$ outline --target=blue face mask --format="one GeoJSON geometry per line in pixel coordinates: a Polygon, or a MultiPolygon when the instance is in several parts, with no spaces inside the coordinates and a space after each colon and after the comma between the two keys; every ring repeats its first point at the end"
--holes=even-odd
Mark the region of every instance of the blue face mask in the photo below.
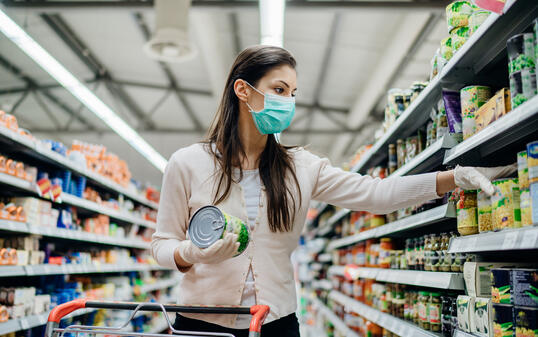
{"type": "Polygon", "coordinates": [[[247,103],[257,128],[261,134],[274,134],[282,132],[290,125],[295,113],[295,98],[263,93],[245,81],[249,86],[259,93],[264,96],[264,108],[258,112],[254,111],[251,106],[247,103]]]}

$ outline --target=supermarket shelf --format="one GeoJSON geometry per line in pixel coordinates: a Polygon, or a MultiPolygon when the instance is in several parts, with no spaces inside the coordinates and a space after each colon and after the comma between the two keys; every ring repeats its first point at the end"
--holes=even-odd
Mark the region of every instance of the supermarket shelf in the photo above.
{"type": "Polygon", "coordinates": [[[446,150],[450,149],[457,145],[457,140],[451,135],[447,135],[437,141],[416,156],[409,162],[394,172],[391,176],[401,176],[427,172],[439,166],[442,162],[444,158],[446,150]]]}
{"type": "Polygon", "coordinates": [[[456,164],[467,165],[475,165],[480,164],[483,157],[487,156],[521,140],[535,135],[538,128],[538,96],[536,96],[515,109],[476,134],[459,144],[447,152],[444,162],[445,165],[452,165],[456,164]]]}
{"type": "MultiPolygon", "coordinates": [[[[62,203],[71,205],[101,214],[107,215],[114,219],[130,223],[141,225],[150,228],[156,228],[156,223],[143,219],[140,217],[129,214],[128,212],[115,210],[98,204],[94,202],[66,193],[62,193],[61,197],[62,203]]],[[[0,183],[12,186],[16,188],[32,194],[35,198],[38,196],[37,192],[30,182],[4,173],[0,173],[0,183]]]]}
{"type": "Polygon", "coordinates": [[[477,337],[476,335],[459,330],[455,330],[453,334],[453,337],[477,337]]]}
{"type": "Polygon", "coordinates": [[[322,202],[321,202],[313,208],[317,209],[317,213],[316,217],[311,220],[308,220],[306,224],[307,228],[311,227],[311,226],[318,217],[319,219],[319,216],[326,211],[329,205],[329,204],[322,202]]]}
{"type": "MultiPolygon", "coordinates": [[[[453,86],[456,90],[465,85],[476,83],[478,74],[484,71],[488,66],[493,65],[502,59],[506,46],[506,42],[509,37],[521,32],[538,16],[538,2],[528,1],[507,1],[505,8],[505,14],[499,16],[494,12],[468,40],[446,65],[438,76],[432,80],[429,84],[379,140],[371,148],[351,170],[364,174],[367,170],[383,161],[388,155],[388,144],[395,143],[397,139],[405,138],[415,131],[417,127],[427,122],[431,107],[435,105],[441,97],[442,87],[453,86]]],[[[496,84],[488,82],[497,81],[490,73],[478,79],[484,84],[496,84]]]]}
{"type": "MultiPolygon", "coordinates": [[[[43,314],[30,316],[18,319],[9,320],[4,323],[0,323],[0,335],[8,334],[14,332],[26,330],[41,326],[46,324],[49,314],[48,312],[43,314]]],[[[84,315],[99,310],[94,308],[87,308],[85,309],[80,309],[64,316],[62,320],[84,315]]],[[[122,299],[125,300],[131,300],[129,299],[122,299]]]]}
{"type": "Polygon", "coordinates": [[[121,186],[98,174],[76,164],[65,157],[45,147],[38,142],[33,141],[10,130],[5,128],[0,128],[0,141],[7,143],[12,146],[16,147],[28,155],[32,157],[74,172],[78,174],[86,177],[96,184],[109,190],[119,193],[132,200],[151,208],[157,209],[158,205],[135,192],[130,191],[126,188],[121,186]]]}
{"type": "Polygon", "coordinates": [[[141,286],[140,289],[141,293],[145,293],[169,288],[175,286],[179,284],[180,279],[176,278],[169,278],[171,279],[162,280],[154,283],[141,286]]]}
{"type": "Polygon", "coordinates": [[[352,212],[348,209],[342,209],[336,213],[328,219],[326,224],[322,227],[318,228],[317,235],[318,236],[325,236],[330,233],[333,229],[335,224],[342,220],[342,219],[352,212]]]}
{"type": "Polygon", "coordinates": [[[438,337],[442,335],[422,329],[415,325],[372,308],[341,293],[336,291],[331,291],[329,298],[345,306],[349,310],[353,311],[367,319],[386,329],[401,336],[426,337],[438,337]]]}
{"type": "Polygon", "coordinates": [[[332,284],[330,281],[326,280],[313,280],[311,286],[314,289],[326,290],[330,290],[333,289],[332,284]]]}
{"type": "Polygon", "coordinates": [[[450,242],[449,249],[450,253],[482,252],[497,251],[505,251],[531,249],[538,249],[538,223],[533,226],[515,229],[506,229],[499,232],[490,232],[473,235],[452,238],[450,242]]]}
{"type": "Polygon", "coordinates": [[[345,335],[343,336],[350,337],[359,337],[356,333],[347,327],[347,326],[339,317],[335,315],[331,309],[330,309],[315,297],[311,297],[312,304],[318,309],[318,313],[329,321],[334,325],[335,329],[339,331],[345,335]]]}
{"type": "Polygon", "coordinates": [[[376,268],[369,268],[350,266],[348,267],[331,267],[329,272],[333,275],[348,276],[352,277],[353,279],[362,278],[374,279],[381,282],[385,282],[411,285],[434,288],[441,289],[460,290],[464,290],[464,281],[462,273],[438,272],[407,270],[400,270],[376,268]]]}
{"type": "Polygon", "coordinates": [[[0,220],[0,230],[2,230],[23,233],[34,234],[63,239],[80,241],[103,244],[130,248],[145,249],[149,249],[150,243],[137,239],[120,238],[112,237],[79,231],[66,229],[63,228],[38,226],[25,223],[6,220],[0,220]]]}
{"type": "Polygon", "coordinates": [[[0,277],[29,276],[54,275],[71,274],[109,273],[137,271],[162,270],[168,270],[168,269],[157,265],[137,264],[128,265],[108,264],[97,265],[91,264],[86,265],[82,264],[55,265],[45,264],[41,264],[39,265],[17,266],[0,266],[0,277]]]}
{"type": "Polygon", "coordinates": [[[433,223],[437,223],[456,216],[454,206],[450,204],[446,204],[414,215],[413,215],[382,226],[365,231],[355,235],[331,241],[327,247],[328,251],[342,247],[348,246],[353,244],[373,238],[389,236],[403,231],[416,229],[433,223]]]}

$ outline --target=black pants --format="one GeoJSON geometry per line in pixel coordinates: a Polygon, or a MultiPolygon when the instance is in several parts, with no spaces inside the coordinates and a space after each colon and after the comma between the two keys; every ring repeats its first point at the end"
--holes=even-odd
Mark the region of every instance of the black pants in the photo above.
{"type": "MultiPolygon", "coordinates": [[[[192,331],[214,332],[229,333],[237,337],[248,337],[249,329],[233,329],[227,328],[200,320],[192,319],[177,314],[175,322],[173,326],[175,330],[192,331]]],[[[300,337],[298,320],[295,314],[291,314],[287,316],[263,325],[261,331],[261,337],[300,337]]]]}

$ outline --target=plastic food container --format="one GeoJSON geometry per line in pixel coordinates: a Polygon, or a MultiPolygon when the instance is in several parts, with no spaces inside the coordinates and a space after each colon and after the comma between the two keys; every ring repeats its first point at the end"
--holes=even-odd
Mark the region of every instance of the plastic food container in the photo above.
{"type": "Polygon", "coordinates": [[[462,236],[476,234],[480,231],[478,230],[477,217],[477,208],[475,207],[469,208],[457,209],[457,227],[458,231],[462,236]]]}
{"type": "Polygon", "coordinates": [[[527,163],[529,179],[529,183],[531,183],[538,182],[538,141],[533,141],[535,142],[528,143],[527,146],[527,163]]]}
{"type": "Polygon", "coordinates": [[[469,18],[469,35],[472,36],[485,21],[489,16],[491,12],[484,10],[477,10],[472,13],[469,18]]]}
{"type": "Polygon", "coordinates": [[[491,199],[484,191],[479,191],[477,199],[478,199],[478,229],[480,233],[491,231],[493,230],[492,221],[492,204],[491,199]]]}
{"type": "Polygon", "coordinates": [[[451,36],[451,40],[452,48],[453,55],[461,48],[468,39],[469,37],[469,28],[465,26],[466,27],[459,27],[455,28],[450,32],[451,36]]]}
{"type": "Polygon", "coordinates": [[[533,97],[537,93],[536,80],[536,75],[534,70],[526,69],[510,74],[509,78],[510,82],[511,102],[513,109],[522,104],[533,97]]]}
{"type": "MultiPolygon", "coordinates": [[[[440,48],[440,56],[447,61],[451,59],[453,55],[452,41],[451,37],[447,37],[441,41],[440,48]]],[[[438,63],[438,70],[440,73],[439,65],[438,63]]],[[[439,64],[439,59],[438,62],[439,64]]]]}
{"type": "Polygon", "coordinates": [[[521,217],[519,205],[519,195],[518,178],[509,178],[507,179],[501,179],[493,181],[495,189],[494,195],[492,197],[492,206],[493,228],[495,230],[500,230],[506,228],[515,228],[520,226],[521,222],[521,217]]]}
{"type": "Polygon", "coordinates": [[[528,160],[527,151],[522,151],[518,153],[517,152],[518,173],[519,185],[520,189],[528,189],[529,187],[529,181],[528,160]]]}
{"type": "Polygon", "coordinates": [[[534,46],[535,42],[533,33],[522,33],[524,34],[519,34],[512,37],[507,41],[507,48],[509,60],[509,72],[510,74],[526,69],[534,71],[535,69],[535,50],[534,46]]]}
{"type": "Polygon", "coordinates": [[[458,27],[468,26],[470,15],[474,12],[475,6],[468,1],[455,1],[446,7],[446,13],[448,28],[449,32],[458,27]]]}
{"type": "Polygon", "coordinates": [[[192,217],[189,224],[188,232],[190,240],[199,248],[207,248],[223,237],[225,233],[231,233],[239,235],[237,240],[240,244],[236,256],[240,255],[248,246],[250,238],[250,233],[247,225],[241,219],[227,214],[223,212],[215,206],[206,206],[199,209],[192,217]]]}

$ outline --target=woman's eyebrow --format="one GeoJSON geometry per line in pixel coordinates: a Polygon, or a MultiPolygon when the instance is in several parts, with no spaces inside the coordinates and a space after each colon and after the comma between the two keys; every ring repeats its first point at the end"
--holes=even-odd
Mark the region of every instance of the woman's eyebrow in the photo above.
{"type": "Polygon", "coordinates": [[[282,83],[289,89],[290,87],[285,81],[281,80],[278,81],[282,83]]]}

